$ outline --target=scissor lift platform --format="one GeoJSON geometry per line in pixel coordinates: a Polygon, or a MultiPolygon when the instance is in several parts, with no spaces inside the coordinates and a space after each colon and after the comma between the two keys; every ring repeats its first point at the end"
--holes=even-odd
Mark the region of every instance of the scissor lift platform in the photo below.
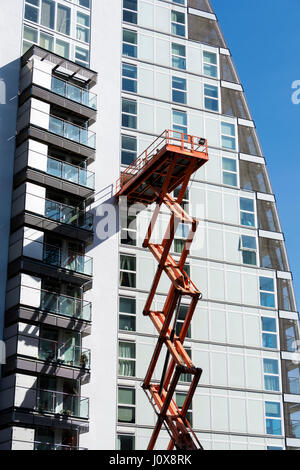
{"type": "Polygon", "coordinates": [[[124,170],[116,185],[115,198],[126,196],[130,203],[142,203],[146,206],[157,202],[143,245],[150,250],[159,264],[144,309],[143,314],[150,318],[159,336],[147,373],[142,386],[158,418],[147,449],[153,450],[163,424],[170,435],[169,451],[175,447],[182,450],[201,450],[202,446],[190,425],[186,417],[203,369],[196,368],[183,346],[196,306],[202,295],[184,271],[184,266],[199,222],[185,212],[181,205],[192,174],[208,161],[207,140],[175,131],[167,130],[150,145],[135,162],[124,170]],[[162,203],[170,209],[171,217],[163,241],[159,244],[150,242],[162,203]],[[169,254],[179,223],[187,224],[191,227],[178,262],[169,254]],[[162,311],[155,312],[151,308],[163,271],[168,276],[171,285],[162,311]],[[191,383],[182,408],[179,410],[173,397],[182,373],[191,375],[191,383]],[[167,350],[160,384],[153,382],[153,374],[163,347],[167,350]],[[190,301],[186,316],[179,333],[177,321],[182,297],[188,297],[190,301]],[[169,194],[180,186],[179,194],[176,200],[169,194]]]}
{"type": "Polygon", "coordinates": [[[172,170],[166,191],[168,194],[182,184],[186,176],[190,171],[194,172],[208,161],[207,146],[207,142],[205,139],[192,136],[176,131],[166,130],[129,166],[124,170],[116,184],[116,197],[125,196],[129,199],[146,204],[151,204],[157,200],[171,166],[172,170]]]}

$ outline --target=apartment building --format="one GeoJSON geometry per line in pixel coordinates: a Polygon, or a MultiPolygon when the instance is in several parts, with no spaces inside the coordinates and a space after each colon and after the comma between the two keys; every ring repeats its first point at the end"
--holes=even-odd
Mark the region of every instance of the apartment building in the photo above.
{"type": "MultiPolygon", "coordinates": [[[[297,351],[299,337],[298,316],[291,273],[273,191],[254,122],[227,44],[209,0],[12,0],[4,5],[0,21],[0,37],[6,46],[1,58],[0,91],[1,145],[1,219],[0,324],[7,351],[0,384],[0,449],[146,449],[157,418],[141,386],[157,341],[157,332],[142,312],[157,266],[152,254],[142,247],[150,211],[119,212],[114,196],[116,179],[165,129],[206,138],[208,142],[209,162],[195,173],[183,200],[185,209],[200,221],[185,269],[204,296],[196,309],[185,345],[195,365],[204,370],[187,416],[204,449],[300,449],[300,372],[297,351]]],[[[176,394],[177,407],[182,407],[192,377],[187,374],[182,375],[176,394]]],[[[161,310],[170,285],[167,276],[162,277],[155,300],[156,310],[161,310]]],[[[179,259],[187,227],[180,223],[172,249],[172,257],[179,259]]],[[[170,441],[167,431],[162,432],[156,448],[165,449],[170,441]]],[[[179,310],[178,329],[183,322],[189,305],[183,302],[179,310]]],[[[155,370],[155,379],[159,382],[163,363],[155,370]]],[[[167,219],[167,210],[160,217],[161,228],[167,219]]]]}

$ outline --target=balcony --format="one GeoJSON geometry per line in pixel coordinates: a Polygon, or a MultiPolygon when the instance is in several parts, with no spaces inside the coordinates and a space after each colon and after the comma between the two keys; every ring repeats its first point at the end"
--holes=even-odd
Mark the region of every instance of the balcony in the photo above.
{"type": "Polygon", "coordinates": [[[69,340],[67,343],[62,344],[52,340],[40,338],[39,341],[38,354],[38,358],[44,361],[55,362],[61,365],[65,365],[73,367],[78,367],[84,369],[90,369],[90,350],[81,348],[82,347],[71,345],[69,340]]]}
{"type": "MultiPolygon", "coordinates": [[[[89,215],[82,211],[80,211],[78,207],[70,206],[48,199],[44,199],[44,214],[41,214],[45,217],[58,222],[70,225],[83,229],[93,231],[93,219],[92,215],[89,215]]],[[[32,195],[33,198],[37,196],[32,195]]]]}
{"type": "Polygon", "coordinates": [[[95,133],[85,128],[76,125],[52,115],[49,115],[49,124],[48,131],[59,136],[88,147],[95,149],[96,145],[96,137],[95,133]]]}
{"type": "Polygon", "coordinates": [[[93,265],[93,261],[90,257],[69,251],[67,255],[59,248],[55,246],[33,241],[33,243],[41,243],[43,251],[42,260],[45,263],[49,265],[62,268],[68,270],[87,275],[92,277],[93,265]]]}
{"type": "Polygon", "coordinates": [[[63,179],[69,182],[77,184],[93,190],[95,189],[95,177],[94,173],[83,168],[55,159],[52,157],[47,157],[47,174],[54,176],[58,178],[63,179]]]}
{"type": "Polygon", "coordinates": [[[300,420],[289,419],[288,430],[289,433],[288,436],[290,438],[300,439],[300,420]]]}
{"type": "Polygon", "coordinates": [[[72,418],[89,419],[89,399],[75,395],[72,395],[54,391],[46,390],[37,390],[35,410],[41,413],[45,413],[58,414],[68,418],[68,417],[72,418]]]}
{"type": "Polygon", "coordinates": [[[54,451],[60,450],[67,451],[72,451],[89,450],[86,448],[80,447],[53,443],[37,441],[35,441],[34,444],[34,450],[43,451],[49,451],[47,450],[54,451]]]}
{"type": "Polygon", "coordinates": [[[288,377],[288,393],[294,395],[300,395],[300,378],[296,377],[288,377]]]}
{"type": "Polygon", "coordinates": [[[41,290],[41,299],[40,308],[45,311],[59,315],[76,319],[90,322],[91,318],[92,304],[90,302],[60,294],[55,294],[51,292],[45,290],[41,290]]]}
{"type": "Polygon", "coordinates": [[[92,93],[89,91],[78,86],[71,84],[71,83],[53,76],[52,75],[51,82],[51,91],[59,95],[95,110],[97,109],[97,98],[96,94],[92,93]]]}

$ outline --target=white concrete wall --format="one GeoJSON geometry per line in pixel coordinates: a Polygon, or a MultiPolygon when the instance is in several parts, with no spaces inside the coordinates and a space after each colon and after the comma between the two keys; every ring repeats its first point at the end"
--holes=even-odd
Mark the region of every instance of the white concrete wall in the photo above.
{"type": "Polygon", "coordinates": [[[97,125],[94,129],[97,133],[97,158],[95,163],[90,169],[96,172],[96,208],[98,215],[96,215],[95,231],[96,235],[94,245],[88,254],[94,258],[94,285],[91,297],[93,304],[93,332],[90,338],[90,345],[93,364],[93,371],[90,385],[86,385],[83,394],[90,391],[90,432],[80,436],[80,445],[92,449],[114,449],[116,440],[117,355],[118,293],[118,235],[114,232],[106,241],[101,241],[100,229],[99,225],[101,206],[105,201],[111,204],[113,200],[112,196],[113,186],[119,175],[120,125],[120,66],[121,32],[120,26],[121,18],[121,0],[107,0],[100,2],[93,2],[92,32],[93,44],[91,51],[91,69],[99,70],[99,82],[93,91],[98,94],[99,109],[97,125]],[[103,44],[109,44],[109,55],[107,49],[103,44]]]}
{"type": "Polygon", "coordinates": [[[0,25],[0,41],[2,45],[0,56],[0,87],[1,91],[0,102],[0,195],[1,202],[0,221],[0,236],[1,240],[0,251],[0,339],[2,338],[3,320],[3,316],[5,301],[5,292],[8,254],[9,235],[12,185],[16,122],[18,99],[19,65],[19,59],[21,51],[22,18],[23,10],[23,0],[12,0],[8,2],[2,2],[1,6],[0,25]]]}

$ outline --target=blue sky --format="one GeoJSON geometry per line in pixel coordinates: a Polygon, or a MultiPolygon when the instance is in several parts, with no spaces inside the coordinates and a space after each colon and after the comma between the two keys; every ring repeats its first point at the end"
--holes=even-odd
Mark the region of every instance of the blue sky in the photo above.
{"type": "Polygon", "coordinates": [[[300,80],[300,29],[299,25],[300,11],[300,0],[249,0],[211,0],[236,66],[245,91],[267,163],[269,173],[276,200],[294,280],[294,285],[299,309],[300,303],[300,249],[299,245],[300,213],[300,105],[292,104],[292,83],[296,80],[300,80]]]}

